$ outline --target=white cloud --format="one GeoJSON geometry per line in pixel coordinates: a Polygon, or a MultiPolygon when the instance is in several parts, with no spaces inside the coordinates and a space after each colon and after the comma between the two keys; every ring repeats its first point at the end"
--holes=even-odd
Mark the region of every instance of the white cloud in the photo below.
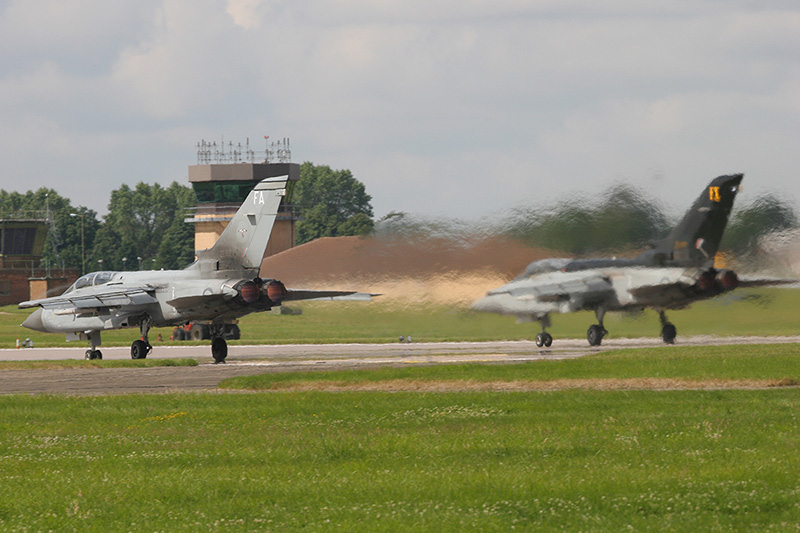
{"type": "Polygon", "coordinates": [[[226,11],[233,19],[237,25],[245,29],[258,28],[261,24],[259,13],[259,9],[265,3],[261,0],[228,0],[228,4],[226,11]]]}
{"type": "Polygon", "coordinates": [[[695,181],[740,169],[764,186],[796,183],[798,164],[793,156],[800,119],[800,71],[795,58],[800,42],[800,10],[789,3],[668,2],[504,1],[419,1],[153,0],[136,2],[60,1],[11,1],[0,13],[0,81],[0,107],[5,159],[27,162],[12,165],[14,180],[3,178],[4,189],[18,183],[35,185],[45,174],[83,185],[77,202],[103,208],[109,191],[128,181],[184,179],[186,166],[194,162],[194,144],[201,139],[260,140],[262,135],[291,136],[296,160],[349,168],[366,183],[378,215],[394,210],[468,216],[603,186],[618,178],[646,179],[675,202],[694,197],[695,181]],[[47,151],[36,139],[49,139],[47,151]]]}

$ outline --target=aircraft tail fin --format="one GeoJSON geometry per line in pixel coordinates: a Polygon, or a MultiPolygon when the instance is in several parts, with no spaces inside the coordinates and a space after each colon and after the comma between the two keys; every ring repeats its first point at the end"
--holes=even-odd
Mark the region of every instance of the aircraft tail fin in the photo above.
{"type": "Polygon", "coordinates": [[[196,264],[214,262],[213,270],[240,270],[259,269],[269,240],[281,200],[285,194],[288,175],[264,179],[256,184],[217,241],[210,249],[197,251],[198,260],[196,264]]]}
{"type": "Polygon", "coordinates": [[[648,253],[654,253],[664,256],[666,260],[682,264],[699,265],[712,260],[717,252],[736,196],[739,190],[743,174],[719,176],[710,182],[674,229],[648,253]]]}

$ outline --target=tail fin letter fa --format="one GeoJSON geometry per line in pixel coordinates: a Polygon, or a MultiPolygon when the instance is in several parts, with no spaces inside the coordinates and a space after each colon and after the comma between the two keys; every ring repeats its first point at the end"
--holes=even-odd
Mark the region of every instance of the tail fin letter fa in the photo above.
{"type": "Polygon", "coordinates": [[[198,262],[214,261],[218,263],[217,270],[259,269],[268,243],[281,200],[285,193],[288,176],[263,179],[252,190],[212,248],[198,251],[198,262]]]}

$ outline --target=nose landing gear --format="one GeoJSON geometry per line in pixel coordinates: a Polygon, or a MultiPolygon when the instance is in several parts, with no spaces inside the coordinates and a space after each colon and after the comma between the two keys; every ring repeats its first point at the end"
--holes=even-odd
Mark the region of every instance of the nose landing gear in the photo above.
{"type": "Polygon", "coordinates": [[[101,344],[101,337],[99,331],[95,332],[94,331],[87,334],[90,342],[90,349],[85,351],[85,359],[90,360],[103,360],[102,352],[96,348],[101,344]]]}
{"type": "Polygon", "coordinates": [[[550,316],[546,314],[538,318],[541,326],[541,332],[536,335],[535,342],[536,346],[540,348],[543,347],[550,347],[553,341],[553,337],[548,333],[546,332],[546,328],[550,326],[551,324],[549,317],[550,316]]]}
{"type": "Polygon", "coordinates": [[[536,335],[535,341],[536,347],[549,347],[552,345],[553,339],[551,335],[545,331],[544,331],[536,335]]]}

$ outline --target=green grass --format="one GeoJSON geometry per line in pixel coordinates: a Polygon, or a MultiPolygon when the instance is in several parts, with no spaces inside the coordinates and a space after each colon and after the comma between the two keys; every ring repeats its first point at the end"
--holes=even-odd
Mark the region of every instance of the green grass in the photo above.
{"type": "Polygon", "coordinates": [[[613,350],[568,360],[538,360],[523,364],[451,364],[428,367],[412,366],[400,368],[377,368],[379,369],[277,373],[229,378],[221,383],[220,387],[231,389],[264,390],[284,388],[288,385],[306,382],[326,382],[349,383],[388,382],[396,380],[437,381],[470,381],[477,382],[530,380],[543,381],[566,379],[611,379],[666,378],[693,380],[782,380],[786,383],[800,383],[800,344],[776,344],[772,345],[744,345],[685,347],[675,346],[646,349],[613,350]]]}
{"type": "MultiPolygon", "coordinates": [[[[462,307],[427,304],[400,304],[379,298],[372,302],[307,302],[291,305],[304,311],[301,315],[250,314],[241,320],[242,339],[231,344],[361,342],[396,342],[401,335],[420,341],[532,339],[539,330],[538,323],[517,324],[513,317],[476,313],[462,307]]],[[[679,336],[710,334],[722,336],[751,335],[800,335],[800,291],[793,289],[742,289],[713,300],[700,302],[687,309],[668,313],[669,318],[677,326],[679,336]]],[[[37,346],[83,346],[83,343],[66,343],[62,335],[39,333],[18,326],[30,312],[6,306],[0,310],[0,347],[14,347],[16,339],[30,337],[37,346]]],[[[632,337],[658,337],[660,329],[657,315],[651,310],[636,314],[608,313],[605,322],[611,338],[632,337]]],[[[587,327],[596,321],[593,312],[553,315],[553,325],[549,330],[558,342],[558,338],[585,338],[587,327]]],[[[104,346],[129,345],[138,335],[138,330],[103,331],[104,346]]],[[[150,333],[151,342],[156,346],[169,343],[171,329],[157,328],[150,333]],[[163,341],[157,340],[160,333],[163,341]]]]}
{"type": "Polygon", "coordinates": [[[295,393],[87,397],[0,397],[0,526],[1,530],[290,531],[454,531],[563,530],[646,530],[783,529],[800,522],[800,432],[797,418],[800,402],[796,389],[771,391],[480,393],[443,394],[385,393],[295,393]]]}
{"type": "MultiPolygon", "coordinates": [[[[1,396],[0,405],[0,530],[291,531],[350,531],[669,530],[793,529],[800,521],[800,395],[796,387],[758,390],[489,392],[449,393],[285,392],[103,396],[1,396]]],[[[580,359],[505,365],[444,365],[359,372],[315,372],[268,376],[268,380],[491,380],[667,377],[690,379],[768,379],[800,377],[800,350],[796,344],[666,348],[604,352],[580,359]]]]}

